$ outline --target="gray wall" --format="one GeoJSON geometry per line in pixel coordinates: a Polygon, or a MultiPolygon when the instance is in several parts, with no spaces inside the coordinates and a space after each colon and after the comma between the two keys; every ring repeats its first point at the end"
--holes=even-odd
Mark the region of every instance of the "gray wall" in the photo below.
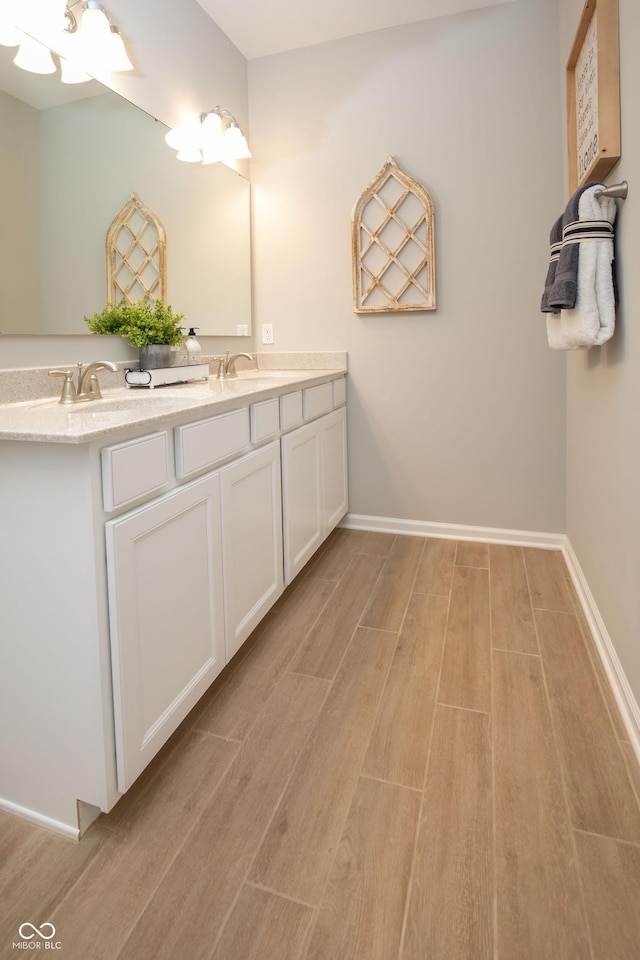
{"type": "Polygon", "coordinates": [[[254,330],[266,322],[275,324],[275,350],[348,349],[351,511],[385,517],[555,532],[564,531],[565,359],[549,350],[538,304],[547,264],[547,236],[562,202],[561,107],[557,0],[525,0],[250,61],[249,76],[254,206],[254,330]],[[437,311],[427,313],[356,316],[352,308],[350,214],[355,200],[391,155],[432,193],[436,211],[437,311]]]}
{"type": "MultiPolygon", "coordinates": [[[[640,488],[640,335],[637,324],[640,307],[640,275],[637,265],[640,254],[640,220],[636,214],[640,187],[636,174],[640,169],[640,133],[637,98],[640,87],[640,62],[637,51],[640,40],[640,8],[635,0],[620,1],[622,159],[609,177],[611,182],[628,178],[630,193],[624,204],[619,204],[616,257],[620,299],[615,337],[602,348],[568,355],[567,374],[567,532],[637,700],[640,701],[640,509],[638,503],[640,488]]],[[[582,9],[582,0],[566,0],[561,4],[562,62],[566,62],[582,9]]]]}

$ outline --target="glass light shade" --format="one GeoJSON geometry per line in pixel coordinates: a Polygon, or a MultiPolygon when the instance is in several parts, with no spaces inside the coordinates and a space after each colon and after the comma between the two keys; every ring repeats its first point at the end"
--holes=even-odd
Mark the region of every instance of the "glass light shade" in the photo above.
{"type": "Polygon", "coordinates": [[[185,144],[179,151],[177,155],[177,159],[186,162],[200,162],[202,158],[201,152],[198,146],[194,144],[185,144]]]}
{"type": "Polygon", "coordinates": [[[220,145],[203,145],[201,149],[202,155],[202,163],[206,165],[218,162],[222,159],[222,151],[220,145]]]}
{"type": "Polygon", "coordinates": [[[95,0],[87,0],[77,35],[78,58],[89,69],[96,72],[119,72],[134,69],[126,53],[118,28],[110,24],[105,9],[95,0]]]}
{"type": "Polygon", "coordinates": [[[56,66],[49,49],[31,38],[25,36],[20,45],[13,62],[21,68],[27,71],[39,74],[48,74],[56,72],[56,66]]]}
{"type": "Polygon", "coordinates": [[[220,160],[223,151],[222,120],[219,114],[211,112],[204,117],[201,125],[200,136],[200,144],[202,152],[202,163],[207,164],[215,163],[220,160]]]}
{"type": "Polygon", "coordinates": [[[219,114],[214,112],[210,112],[203,117],[201,129],[202,139],[204,143],[209,139],[217,139],[221,136],[222,130],[222,120],[219,114]]]}
{"type": "Polygon", "coordinates": [[[61,56],[60,60],[61,72],[61,82],[68,84],[74,84],[86,82],[92,79],[88,74],[83,71],[80,67],[61,56]]]}
{"type": "Polygon", "coordinates": [[[248,147],[247,141],[238,125],[232,122],[227,129],[224,135],[224,151],[231,159],[240,159],[251,158],[252,155],[248,147]]]}
{"type": "Polygon", "coordinates": [[[165,136],[165,141],[173,150],[181,150],[184,140],[184,131],[180,128],[174,128],[169,130],[165,136]]]}
{"type": "Polygon", "coordinates": [[[115,26],[111,24],[111,47],[109,57],[109,70],[112,72],[123,72],[133,70],[133,66],[127,54],[119,29],[115,26]]]}

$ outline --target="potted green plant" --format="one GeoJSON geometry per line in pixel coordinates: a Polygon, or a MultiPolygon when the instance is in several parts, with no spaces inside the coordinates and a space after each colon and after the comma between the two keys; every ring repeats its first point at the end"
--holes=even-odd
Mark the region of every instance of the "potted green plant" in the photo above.
{"type": "Polygon", "coordinates": [[[142,299],[130,303],[124,300],[116,304],[111,302],[99,313],[83,317],[92,333],[100,335],[117,335],[125,337],[134,346],[138,346],[141,369],[151,369],[171,366],[171,346],[182,343],[185,337],[180,325],[184,322],[184,315],[173,313],[172,307],[157,299],[154,303],[142,299]]]}

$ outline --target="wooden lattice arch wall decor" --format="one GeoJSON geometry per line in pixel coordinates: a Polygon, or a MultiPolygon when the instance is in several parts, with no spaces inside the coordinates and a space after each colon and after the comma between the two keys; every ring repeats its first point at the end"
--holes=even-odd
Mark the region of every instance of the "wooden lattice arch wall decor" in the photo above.
{"type": "Polygon", "coordinates": [[[142,202],[136,193],[132,193],[129,200],[110,225],[106,239],[107,261],[107,302],[117,303],[123,300],[130,302],[142,299],[154,302],[159,299],[164,301],[166,296],[166,238],[164,229],[160,221],[142,202]]]}
{"type": "Polygon", "coordinates": [[[423,186],[408,175],[389,157],[384,167],[358,199],[352,214],[352,251],[355,313],[369,313],[434,310],[436,306],[435,279],[434,207],[431,196],[423,186]]]}

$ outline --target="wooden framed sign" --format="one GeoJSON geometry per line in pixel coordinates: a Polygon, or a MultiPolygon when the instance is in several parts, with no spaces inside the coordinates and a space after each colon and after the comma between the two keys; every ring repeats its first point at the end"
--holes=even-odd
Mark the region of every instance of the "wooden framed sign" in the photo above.
{"type": "Polygon", "coordinates": [[[568,158],[570,193],[589,180],[602,180],[621,157],[618,0],[587,0],[582,13],[566,69],[567,90],[568,158]]]}

